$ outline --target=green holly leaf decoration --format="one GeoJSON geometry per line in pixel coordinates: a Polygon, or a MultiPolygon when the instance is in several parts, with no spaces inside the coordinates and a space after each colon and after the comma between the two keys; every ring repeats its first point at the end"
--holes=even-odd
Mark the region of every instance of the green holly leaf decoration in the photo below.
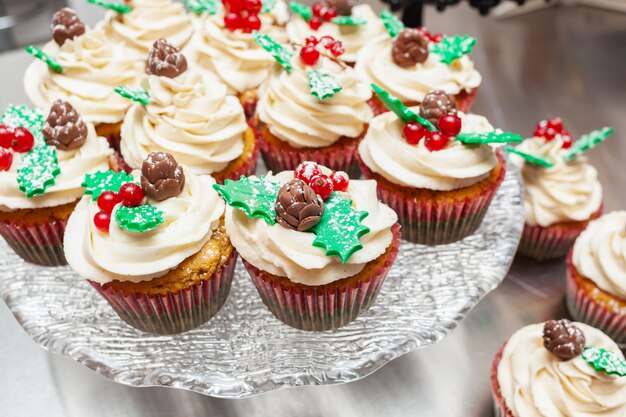
{"type": "Polygon", "coordinates": [[[115,172],[111,170],[107,171],[99,171],[92,174],[87,174],[81,186],[85,188],[84,194],[92,196],[92,201],[96,201],[101,194],[106,191],[112,191],[116,193],[120,190],[121,186],[134,180],[133,176],[124,172],[115,172]]]}
{"type": "Polygon", "coordinates": [[[598,144],[605,140],[614,132],[614,128],[609,127],[605,127],[599,130],[595,130],[581,137],[575,142],[569,150],[564,157],[564,161],[568,162],[585,151],[595,147],[598,144]]]}
{"type": "Polygon", "coordinates": [[[125,86],[118,86],[113,90],[121,96],[128,99],[141,104],[145,106],[149,104],[150,98],[149,93],[145,90],[141,88],[137,88],[125,86]]]}
{"type": "Polygon", "coordinates": [[[300,3],[293,1],[289,4],[290,9],[296,14],[303,18],[304,20],[308,22],[311,18],[313,14],[312,12],[312,8],[310,6],[300,3]]]}
{"type": "Polygon", "coordinates": [[[404,123],[415,121],[425,127],[430,131],[434,131],[437,130],[433,124],[426,119],[415,113],[408,108],[397,98],[375,84],[371,84],[372,87],[377,96],[389,110],[396,114],[404,123]]]}
{"type": "Polygon", "coordinates": [[[26,52],[27,52],[34,57],[46,63],[49,68],[54,71],[58,73],[62,73],[63,69],[61,65],[57,61],[38,47],[31,45],[25,47],[26,52]]]}
{"type": "Polygon", "coordinates": [[[387,10],[384,10],[380,13],[380,17],[383,22],[384,26],[391,38],[395,38],[405,27],[404,25],[394,14],[387,10]]]}
{"type": "Polygon", "coordinates": [[[276,213],[275,212],[275,203],[279,189],[281,188],[282,184],[267,180],[263,177],[257,178],[242,177],[237,181],[226,180],[224,185],[214,184],[213,187],[224,199],[230,206],[236,208],[245,212],[248,217],[253,218],[261,218],[271,225],[275,224],[276,213]]]}
{"type": "Polygon", "coordinates": [[[123,14],[129,13],[132,9],[132,7],[128,5],[122,3],[118,3],[108,2],[101,0],[87,0],[88,3],[102,7],[107,9],[112,10],[118,13],[123,14]]]}
{"type": "Polygon", "coordinates": [[[38,195],[43,195],[47,189],[55,184],[55,179],[61,173],[58,163],[56,148],[51,146],[39,146],[34,148],[23,157],[20,166],[17,170],[17,181],[19,189],[26,194],[27,198],[31,198],[38,195]]]}
{"type": "Polygon", "coordinates": [[[440,56],[441,63],[451,64],[454,61],[471,52],[474,46],[477,42],[477,39],[470,36],[463,36],[456,35],[449,37],[444,37],[442,41],[437,43],[433,42],[430,46],[430,51],[440,56]]]}
{"type": "Polygon", "coordinates": [[[546,159],[541,157],[526,153],[515,148],[510,147],[506,147],[505,150],[510,153],[515,154],[523,158],[527,162],[533,164],[538,165],[545,168],[551,168],[555,164],[546,159]]]}
{"type": "Polygon", "coordinates": [[[187,9],[196,14],[207,13],[213,16],[217,12],[218,8],[218,4],[216,0],[184,0],[184,3],[187,9]]]}
{"type": "Polygon", "coordinates": [[[277,2],[277,0],[262,0],[262,8],[261,13],[263,14],[270,13],[274,8],[277,2]]]}
{"type": "Polygon", "coordinates": [[[148,205],[142,205],[134,207],[122,206],[115,212],[115,220],[121,228],[133,232],[147,232],[155,229],[164,222],[163,213],[154,206],[148,205]]]}
{"type": "Polygon", "coordinates": [[[337,256],[341,259],[342,263],[346,263],[351,256],[363,247],[359,239],[364,235],[370,232],[370,229],[360,222],[369,214],[364,211],[358,211],[353,208],[350,200],[344,199],[339,193],[333,193],[329,199],[324,202],[324,212],[319,222],[309,230],[317,234],[312,246],[318,247],[325,250],[326,256],[337,256]]]}
{"type": "Polygon", "coordinates": [[[358,17],[352,16],[338,16],[332,19],[331,18],[331,22],[338,25],[347,26],[362,26],[366,25],[367,21],[364,19],[358,17]]]}
{"type": "Polygon", "coordinates": [[[337,93],[342,90],[341,84],[331,75],[314,70],[309,70],[307,73],[309,81],[309,85],[312,96],[313,94],[320,101],[333,96],[337,93]]]}
{"type": "Polygon", "coordinates": [[[606,349],[589,346],[585,348],[582,354],[583,359],[593,367],[597,371],[602,371],[608,374],[614,374],[622,377],[626,376],[626,362],[621,358],[619,354],[607,351],[606,349]]]}
{"type": "Polygon", "coordinates": [[[267,35],[261,33],[257,31],[254,31],[253,34],[255,41],[265,50],[270,53],[273,57],[283,68],[289,72],[293,69],[291,61],[293,57],[293,53],[290,49],[286,48],[277,42],[267,35]]]}
{"type": "Polygon", "coordinates": [[[42,131],[45,122],[43,114],[37,110],[25,105],[9,105],[0,118],[0,124],[12,127],[24,127],[34,136],[35,142],[35,147],[45,145],[45,142],[43,138],[42,131]]]}
{"type": "Polygon", "coordinates": [[[496,130],[486,133],[461,133],[454,139],[465,144],[469,144],[473,145],[495,143],[518,143],[522,142],[524,138],[521,135],[508,132],[502,132],[496,130]]]}

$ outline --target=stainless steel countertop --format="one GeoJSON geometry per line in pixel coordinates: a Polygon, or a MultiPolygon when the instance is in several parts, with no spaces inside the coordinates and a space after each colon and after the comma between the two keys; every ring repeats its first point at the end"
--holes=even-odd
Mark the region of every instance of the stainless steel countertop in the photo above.
{"type": "MultiPolygon", "coordinates": [[[[222,400],[170,389],[158,388],[137,389],[115,384],[66,358],[47,353],[30,340],[2,302],[0,308],[0,412],[3,417],[24,416],[174,416],[181,417],[201,415],[226,416],[270,415],[274,417],[291,416],[437,416],[491,416],[489,368],[493,355],[508,336],[523,325],[566,316],[564,301],[564,262],[539,264],[518,258],[502,285],[484,299],[454,333],[438,344],[399,358],[365,379],[341,386],[294,388],[243,400],[222,400]]],[[[589,154],[591,162],[597,167],[604,187],[606,210],[625,209],[626,155],[626,15],[585,8],[555,8],[505,21],[481,18],[466,6],[458,6],[441,15],[428,10],[426,20],[433,30],[477,36],[480,42],[472,56],[484,79],[473,112],[486,115],[494,125],[513,131],[530,134],[537,121],[553,114],[561,115],[575,136],[605,125],[615,126],[618,134],[589,154]]],[[[22,74],[30,59],[24,52],[0,55],[0,71],[2,78],[1,109],[11,102],[26,102],[22,89],[22,74]]]]}

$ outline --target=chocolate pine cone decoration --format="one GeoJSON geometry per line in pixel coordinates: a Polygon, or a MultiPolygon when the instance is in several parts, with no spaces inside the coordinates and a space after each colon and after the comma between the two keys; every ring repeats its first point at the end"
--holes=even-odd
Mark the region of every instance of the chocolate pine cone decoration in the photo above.
{"type": "Polygon", "coordinates": [[[340,16],[348,16],[352,15],[352,8],[357,4],[357,0],[326,0],[326,4],[335,8],[340,16]]]}
{"type": "Polygon", "coordinates": [[[559,320],[550,320],[545,323],[543,333],[544,347],[554,355],[561,359],[566,360],[572,359],[582,354],[586,342],[585,337],[582,331],[570,321],[565,319],[559,320]]]}
{"type": "Polygon", "coordinates": [[[416,29],[408,28],[400,32],[395,40],[394,39],[392,50],[392,58],[395,64],[403,68],[407,68],[426,61],[429,55],[429,39],[416,29]]]}
{"type": "Polygon", "coordinates": [[[438,121],[441,116],[445,114],[453,114],[457,112],[456,102],[453,97],[441,90],[435,90],[437,91],[432,91],[427,94],[421,104],[420,109],[420,115],[428,120],[437,127],[438,125],[438,121]]]}
{"type": "Polygon", "coordinates": [[[275,206],[277,224],[278,223],[285,228],[300,231],[305,231],[317,224],[324,212],[324,207],[322,199],[305,183],[298,179],[294,179],[283,185],[279,190],[275,206]]]}
{"type": "Polygon", "coordinates": [[[185,182],[185,176],[182,168],[177,162],[171,154],[162,152],[152,152],[147,156],[142,165],[141,186],[146,196],[157,201],[162,201],[180,195],[184,188],[185,182]]]}
{"type": "Polygon", "coordinates": [[[156,41],[151,48],[148,56],[146,68],[147,74],[152,75],[162,76],[170,78],[174,78],[186,71],[188,67],[187,61],[184,55],[174,46],[165,39],[161,38],[156,41]]]}
{"type": "Polygon", "coordinates": [[[73,9],[67,7],[57,11],[53,16],[51,28],[54,41],[59,45],[63,45],[66,40],[72,39],[85,33],[85,25],[73,9]]]}
{"type": "Polygon", "coordinates": [[[53,104],[42,130],[43,137],[45,138],[47,145],[55,147],[60,150],[66,151],[79,148],[84,144],[87,138],[87,127],[82,118],[75,109],[69,102],[61,100],[56,100],[53,104]]]}

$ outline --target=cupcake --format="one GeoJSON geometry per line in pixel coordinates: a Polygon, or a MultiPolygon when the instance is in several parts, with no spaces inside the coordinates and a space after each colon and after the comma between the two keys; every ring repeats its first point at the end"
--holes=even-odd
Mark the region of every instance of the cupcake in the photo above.
{"type": "MultiPolygon", "coordinates": [[[[372,43],[362,49],[357,58],[356,70],[359,76],[367,82],[376,84],[398,98],[408,107],[419,105],[426,100],[427,94],[432,91],[441,91],[452,96],[459,110],[465,112],[469,110],[481,81],[481,76],[468,56],[477,40],[468,36],[444,36],[440,34],[431,34],[424,28],[405,28],[392,14],[383,12],[381,16],[389,33],[387,37],[372,43]]],[[[370,103],[376,115],[387,110],[384,105],[374,96],[370,103]]]]}
{"type": "MultiPolygon", "coordinates": [[[[602,211],[602,188],[595,168],[591,166],[583,155],[579,155],[579,146],[572,148],[572,139],[559,118],[553,118],[539,123],[532,138],[526,140],[512,151],[512,161],[517,164],[521,170],[525,186],[524,200],[525,214],[525,224],[518,252],[540,261],[561,258],[565,256],[578,235],[586,228],[589,221],[598,218],[602,211]]],[[[608,136],[613,130],[606,128],[589,134],[595,137],[608,136]]]]}
{"type": "Polygon", "coordinates": [[[293,2],[291,4],[292,9],[296,14],[285,27],[290,42],[304,45],[308,37],[322,38],[328,36],[341,41],[345,51],[339,58],[353,67],[357,59],[357,55],[366,45],[389,38],[383,22],[375,13],[369,4],[357,4],[352,0],[333,0],[314,3],[312,7],[293,2]]]}
{"type": "Polygon", "coordinates": [[[606,333],[625,349],[626,347],[626,211],[618,211],[608,213],[590,222],[587,228],[576,240],[567,259],[567,283],[566,298],[569,311],[575,319],[599,328],[606,333]]]}
{"type": "Polygon", "coordinates": [[[155,42],[148,58],[147,72],[141,84],[150,96],[147,106],[137,102],[128,111],[122,127],[121,154],[128,169],[140,169],[146,156],[154,151],[170,153],[191,172],[198,175],[211,174],[220,184],[226,179],[237,179],[242,175],[251,175],[255,172],[258,150],[252,129],[247,125],[243,109],[237,97],[227,94],[227,87],[220,82],[211,81],[200,73],[188,68],[185,56],[166,40],[162,39],[155,42]]]}
{"type": "Polygon", "coordinates": [[[9,106],[0,119],[0,234],[17,255],[29,262],[46,266],[58,266],[66,263],[63,251],[63,235],[67,221],[82,193],[81,182],[86,174],[109,169],[109,159],[112,153],[105,139],[98,136],[93,125],[84,121],[80,114],[67,102],[59,100],[54,102],[47,119],[39,112],[26,106],[9,106]]]}
{"type": "Polygon", "coordinates": [[[581,323],[573,323],[567,320],[551,320],[543,324],[533,324],[518,330],[503,346],[494,359],[491,371],[491,385],[496,417],[519,417],[552,416],[572,417],[583,416],[622,416],[626,414],[626,361],[614,341],[601,331],[581,323]]]}
{"type": "Polygon", "coordinates": [[[216,182],[209,176],[197,176],[178,163],[167,153],[154,152],[147,157],[141,169],[129,173],[99,172],[84,178],[85,193],[68,221],[65,236],[65,252],[69,265],[105,298],[121,319],[133,327],[146,332],[160,334],[180,333],[202,325],[215,315],[228,297],[236,260],[236,254],[224,229],[224,204],[212,187],[216,182]]]}
{"type": "Polygon", "coordinates": [[[286,6],[283,0],[263,2],[259,0],[224,0],[224,6],[211,10],[202,12],[195,20],[196,32],[188,47],[183,51],[192,63],[215,80],[227,84],[229,93],[239,97],[248,118],[252,117],[256,107],[258,87],[268,78],[273,61],[271,57],[255,42],[254,31],[259,31],[281,41],[286,41],[284,26],[289,17],[286,6]]]}
{"type": "Polygon", "coordinates": [[[277,318],[288,325],[299,329],[319,331],[335,329],[351,322],[372,305],[397,254],[400,242],[400,232],[396,214],[388,207],[378,202],[374,181],[348,180],[346,173],[336,172],[307,161],[294,171],[287,171],[263,177],[243,177],[237,182],[227,180],[223,186],[214,186],[227,202],[225,219],[226,229],[264,303],[277,318]]]}
{"type": "MultiPolygon", "coordinates": [[[[263,157],[268,168],[276,172],[295,169],[301,162],[308,160],[322,164],[334,170],[345,171],[352,177],[359,177],[359,171],[356,159],[356,148],[367,130],[367,126],[372,117],[372,112],[367,103],[371,96],[370,87],[358,79],[354,70],[335,58],[328,50],[332,50],[335,42],[325,43],[313,41],[296,52],[272,42],[267,49],[277,55],[281,65],[273,65],[269,79],[261,86],[254,124],[263,157]]],[[[267,39],[258,39],[267,46],[267,39]]]]}
{"type": "Polygon", "coordinates": [[[44,59],[34,61],[25,72],[24,81],[25,92],[33,104],[38,108],[45,111],[58,99],[66,100],[74,106],[86,122],[94,124],[98,135],[107,138],[114,149],[118,146],[121,123],[130,103],[115,93],[114,88],[119,85],[131,85],[136,83],[139,63],[116,44],[110,41],[104,31],[87,29],[72,9],[65,8],[55,13],[52,24],[53,38],[43,49],[44,56],[38,53],[36,48],[30,47],[30,52],[44,59]]]}
{"type": "Polygon", "coordinates": [[[453,100],[447,95],[440,92],[430,93],[421,107],[405,108],[400,101],[374,85],[380,99],[395,112],[387,112],[375,117],[358,149],[359,158],[364,176],[377,181],[379,198],[398,213],[404,239],[414,243],[433,245],[452,243],[474,233],[480,225],[491,202],[505,175],[506,164],[501,152],[493,147],[489,143],[512,142],[523,140],[520,136],[495,130],[485,117],[457,111],[453,100]],[[433,107],[425,105],[430,102],[439,104],[433,107]]]}

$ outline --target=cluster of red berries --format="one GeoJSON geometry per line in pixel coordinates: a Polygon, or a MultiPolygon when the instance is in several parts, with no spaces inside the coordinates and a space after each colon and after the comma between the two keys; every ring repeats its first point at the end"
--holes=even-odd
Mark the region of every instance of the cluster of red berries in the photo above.
{"type": "Polygon", "coordinates": [[[24,153],[29,152],[34,146],[34,137],[30,131],[23,127],[15,127],[15,128],[4,125],[0,125],[0,171],[7,171],[11,168],[13,161],[13,152],[24,153]]]}
{"type": "Polygon", "coordinates": [[[441,42],[443,39],[443,34],[434,34],[430,32],[424,27],[422,26],[423,27],[418,27],[417,29],[420,33],[421,34],[427,38],[432,42],[437,43],[441,42]]]}
{"type": "Polygon", "coordinates": [[[418,145],[421,140],[425,139],[425,147],[430,151],[438,151],[445,148],[453,137],[460,133],[462,124],[461,120],[457,114],[448,113],[441,116],[438,121],[438,126],[439,130],[430,132],[428,129],[417,122],[412,121],[405,124],[403,130],[403,135],[406,141],[411,145],[418,145]]]}
{"type": "Polygon", "coordinates": [[[337,57],[343,54],[345,50],[342,43],[329,36],[324,36],[318,39],[314,36],[308,36],[305,41],[305,46],[300,51],[300,58],[305,65],[312,66],[318,62],[320,55],[318,48],[319,44],[329,51],[333,56],[337,57]]]}
{"type": "Polygon", "coordinates": [[[338,12],[336,8],[332,6],[327,5],[322,2],[315,2],[312,7],[312,15],[308,22],[309,26],[312,30],[318,30],[322,23],[326,21],[330,21],[334,18],[338,16],[338,12]]]}
{"type": "Polygon", "coordinates": [[[97,200],[97,204],[100,211],[95,215],[93,220],[96,227],[100,232],[108,233],[111,220],[111,214],[115,206],[121,202],[124,206],[135,207],[141,205],[145,196],[144,192],[138,184],[134,183],[127,183],[122,185],[118,193],[111,191],[106,191],[100,194],[97,200]]]}
{"type": "Polygon", "coordinates": [[[334,171],[329,175],[325,175],[317,163],[309,161],[305,161],[298,166],[294,171],[295,178],[299,179],[306,183],[312,190],[324,200],[327,200],[331,195],[333,191],[347,191],[349,183],[349,177],[344,171],[334,171]]]}
{"type": "Polygon", "coordinates": [[[222,0],[226,11],[224,18],[224,24],[226,28],[231,31],[234,31],[239,29],[246,33],[250,33],[261,28],[261,22],[259,15],[262,9],[262,4],[261,0],[222,0]]]}
{"type": "Polygon", "coordinates": [[[569,131],[564,128],[561,118],[557,117],[553,117],[547,120],[543,120],[538,123],[533,134],[534,137],[541,137],[548,141],[553,140],[557,135],[561,135],[562,143],[562,148],[567,149],[571,147],[573,142],[569,131]]]}

